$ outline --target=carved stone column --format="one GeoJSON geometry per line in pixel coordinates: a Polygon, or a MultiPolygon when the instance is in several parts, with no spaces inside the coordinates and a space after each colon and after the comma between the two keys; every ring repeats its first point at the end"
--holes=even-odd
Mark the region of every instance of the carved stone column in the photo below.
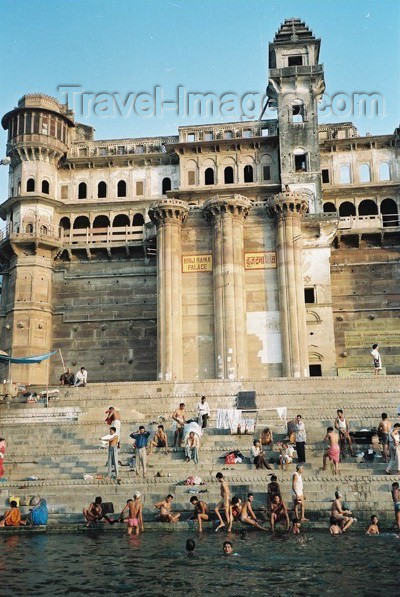
{"type": "Polygon", "coordinates": [[[283,192],[276,195],[273,199],[271,207],[276,220],[277,232],[277,238],[276,242],[281,330],[282,338],[283,366],[283,373],[285,377],[305,377],[309,376],[308,359],[308,350],[306,328],[306,313],[304,295],[304,287],[302,269],[302,243],[301,220],[307,209],[308,203],[308,195],[295,192],[283,192]]]}
{"type": "Polygon", "coordinates": [[[212,223],[213,247],[213,277],[214,311],[215,359],[215,369],[219,379],[242,379],[247,377],[246,311],[245,306],[244,271],[244,253],[243,224],[251,206],[251,202],[246,197],[239,195],[221,195],[213,197],[206,202],[203,209],[205,217],[212,223]]]}
{"type": "Polygon", "coordinates": [[[181,275],[181,229],[188,213],[188,208],[184,202],[176,199],[165,199],[150,206],[148,214],[157,227],[157,358],[158,379],[168,381],[182,379],[182,330],[181,275]]]}

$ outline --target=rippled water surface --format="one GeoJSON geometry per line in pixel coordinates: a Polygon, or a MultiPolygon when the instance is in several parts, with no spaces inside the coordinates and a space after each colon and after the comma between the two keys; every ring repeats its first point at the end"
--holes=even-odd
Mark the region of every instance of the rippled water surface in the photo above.
{"type": "Polygon", "coordinates": [[[331,537],[323,532],[305,533],[299,537],[283,535],[273,536],[250,532],[242,539],[236,534],[232,539],[236,556],[225,556],[222,551],[223,534],[207,533],[200,537],[193,533],[175,532],[159,534],[152,532],[136,538],[113,532],[92,531],[80,534],[25,534],[1,536],[0,566],[1,594],[9,596],[72,595],[115,595],[128,594],[145,596],[178,595],[272,595],[358,595],[394,595],[400,592],[400,540],[395,534],[383,534],[378,537],[369,537],[356,533],[338,537],[331,537]],[[190,537],[196,540],[196,557],[187,559],[184,552],[185,541],[190,537]]]}

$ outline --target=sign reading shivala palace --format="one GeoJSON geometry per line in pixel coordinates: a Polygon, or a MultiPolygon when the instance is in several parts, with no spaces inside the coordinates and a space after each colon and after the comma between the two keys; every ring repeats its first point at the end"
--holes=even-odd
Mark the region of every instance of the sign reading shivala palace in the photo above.
{"type": "Polygon", "coordinates": [[[245,269],[262,269],[275,268],[277,267],[276,258],[276,251],[267,251],[265,252],[253,252],[245,253],[245,269]]]}

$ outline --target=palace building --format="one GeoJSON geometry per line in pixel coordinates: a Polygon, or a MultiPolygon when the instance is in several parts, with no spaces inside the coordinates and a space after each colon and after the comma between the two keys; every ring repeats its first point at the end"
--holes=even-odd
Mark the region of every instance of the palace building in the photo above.
{"type": "MultiPolygon", "coordinates": [[[[318,125],[317,105],[325,89],[324,68],[319,60],[320,42],[301,19],[287,19],[269,45],[268,105],[276,108],[277,119],[180,127],[176,136],[95,141],[93,128],[76,122],[69,107],[44,94],[26,94],[1,121],[8,134],[7,155],[11,159],[8,194],[0,209],[6,228],[0,241],[3,282],[0,317],[0,348],[13,356],[31,356],[60,348],[67,366],[75,371],[84,364],[90,381],[171,381],[267,379],[273,377],[291,377],[356,375],[372,368],[371,344],[379,343],[386,374],[400,374],[400,233],[399,220],[400,197],[399,128],[393,134],[360,136],[352,122],[318,125]]],[[[39,384],[56,383],[61,372],[61,362],[55,358],[33,366],[12,364],[11,376],[14,381],[39,384]]]]}

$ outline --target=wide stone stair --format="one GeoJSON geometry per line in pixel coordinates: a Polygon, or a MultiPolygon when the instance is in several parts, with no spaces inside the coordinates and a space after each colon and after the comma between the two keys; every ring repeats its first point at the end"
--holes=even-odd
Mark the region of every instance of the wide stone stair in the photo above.
{"type": "MultiPolygon", "coordinates": [[[[250,490],[255,493],[256,508],[265,507],[267,485],[271,471],[257,471],[250,462],[249,453],[254,435],[231,435],[228,431],[215,429],[216,407],[233,407],[239,390],[256,390],[257,418],[257,433],[267,426],[273,430],[275,441],[281,441],[287,434],[275,408],[287,406],[289,420],[300,412],[307,427],[307,462],[303,476],[305,489],[307,509],[313,519],[327,518],[330,504],[336,487],[340,487],[346,501],[359,518],[366,519],[375,511],[384,519],[393,520],[390,486],[395,477],[384,475],[385,465],[380,457],[368,465],[348,456],[340,466],[340,475],[334,476],[329,466],[327,471],[321,471],[323,448],[322,440],[327,426],[333,423],[337,408],[343,408],[352,430],[377,427],[382,412],[386,411],[393,422],[397,419],[399,376],[390,376],[375,380],[371,378],[353,379],[266,380],[262,382],[221,382],[217,381],[173,384],[156,382],[89,385],[85,388],[60,388],[59,400],[34,405],[15,402],[0,405],[0,435],[6,438],[5,479],[0,484],[0,510],[7,505],[10,497],[18,495],[25,504],[31,495],[39,494],[47,499],[52,521],[79,520],[81,509],[100,494],[104,501],[112,501],[116,511],[120,511],[135,489],[142,492],[146,520],[154,520],[156,513],[153,504],[168,493],[174,494],[174,509],[182,511],[184,518],[191,508],[189,500],[195,491],[212,506],[219,500],[219,486],[215,479],[216,472],[222,471],[231,485],[232,493],[243,497],[250,490]],[[153,433],[160,421],[164,424],[171,440],[171,413],[181,401],[185,402],[189,415],[195,415],[196,403],[204,392],[213,411],[208,428],[202,438],[198,465],[185,462],[182,450],[166,453],[159,451],[148,457],[148,474],[146,480],[136,478],[128,466],[121,466],[119,485],[106,478],[107,450],[100,447],[99,438],[107,432],[104,412],[110,403],[119,407],[122,415],[122,442],[119,459],[126,465],[132,456],[130,433],[143,423],[153,433]],[[226,466],[223,456],[231,449],[239,449],[245,457],[244,463],[226,466]],[[191,475],[199,475],[206,484],[193,488],[181,485],[191,475]]],[[[291,476],[295,467],[295,462],[288,472],[275,468],[285,499],[291,504],[290,492],[291,476]]],[[[355,446],[355,451],[363,451],[368,446],[355,446]]],[[[268,458],[277,456],[278,452],[268,451],[268,458]]]]}

